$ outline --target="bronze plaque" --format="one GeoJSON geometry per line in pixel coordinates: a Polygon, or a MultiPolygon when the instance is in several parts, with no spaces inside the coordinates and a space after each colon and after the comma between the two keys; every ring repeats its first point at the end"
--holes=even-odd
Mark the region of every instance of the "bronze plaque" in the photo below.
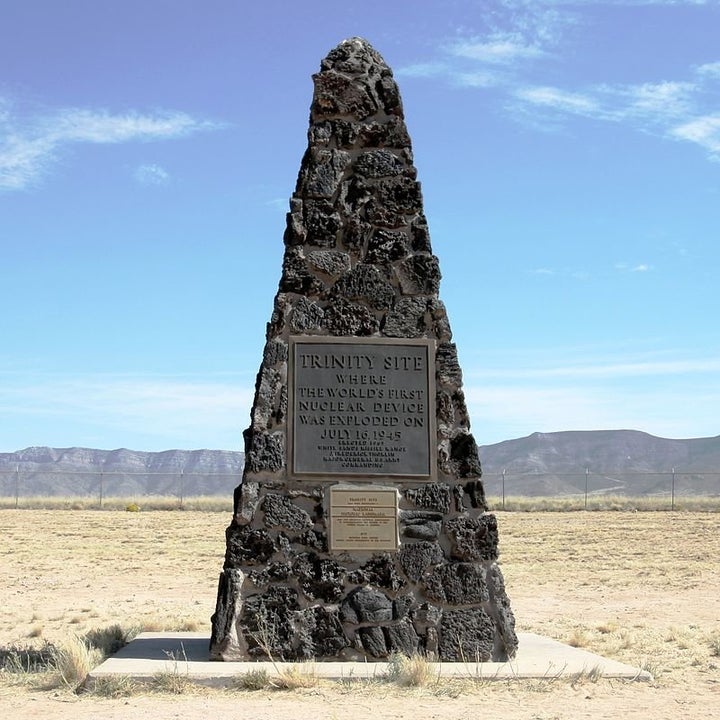
{"type": "Polygon", "coordinates": [[[340,475],[365,476],[395,476],[432,479],[435,474],[435,434],[434,341],[352,338],[296,338],[290,338],[290,409],[289,418],[291,474],[327,475],[331,480],[340,475]]]}
{"type": "Polygon", "coordinates": [[[397,550],[399,545],[398,536],[398,492],[393,488],[363,488],[331,487],[330,492],[330,551],[362,551],[397,550]]]}

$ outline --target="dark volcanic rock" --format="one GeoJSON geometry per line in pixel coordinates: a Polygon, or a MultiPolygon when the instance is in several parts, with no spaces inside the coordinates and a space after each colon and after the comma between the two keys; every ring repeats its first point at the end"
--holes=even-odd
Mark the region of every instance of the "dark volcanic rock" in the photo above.
{"type": "Polygon", "coordinates": [[[455,606],[478,605],[488,601],[489,597],[483,568],[477,564],[469,563],[454,563],[437,566],[425,580],[426,592],[427,597],[432,601],[455,606]]]}
{"type": "Polygon", "coordinates": [[[262,508],[265,513],[265,524],[269,527],[284,527],[293,530],[302,530],[310,527],[313,523],[311,518],[307,512],[293,503],[293,501],[285,496],[274,493],[266,494],[262,503],[262,508]]]}
{"type": "Polygon", "coordinates": [[[488,614],[482,609],[472,609],[450,610],[443,611],[440,627],[440,656],[442,660],[454,662],[482,662],[491,661],[493,652],[495,632],[495,624],[488,614]]]}
{"type": "Polygon", "coordinates": [[[419,541],[418,542],[403,544],[400,549],[399,556],[399,561],[405,574],[409,579],[417,582],[421,579],[426,570],[435,564],[442,562],[444,555],[441,547],[437,542],[419,541]]]}
{"type": "Polygon", "coordinates": [[[382,623],[392,620],[393,613],[392,602],[383,592],[370,587],[362,587],[351,592],[341,604],[341,618],[344,622],[359,623],[382,623]]]}
{"type": "Polygon", "coordinates": [[[304,553],[297,556],[292,567],[298,583],[306,596],[311,600],[320,599],[328,601],[336,601],[342,596],[343,586],[342,579],[345,574],[345,569],[332,559],[319,557],[316,553],[304,553]]]}
{"type": "Polygon", "coordinates": [[[451,557],[466,561],[487,560],[496,560],[498,556],[498,535],[497,522],[495,516],[490,514],[486,514],[479,517],[460,516],[447,521],[446,526],[447,531],[453,543],[451,553],[451,557]]]}
{"type": "Polygon", "coordinates": [[[243,565],[254,565],[266,563],[277,550],[276,544],[265,530],[231,524],[226,531],[226,551],[225,568],[237,568],[243,565]]]}

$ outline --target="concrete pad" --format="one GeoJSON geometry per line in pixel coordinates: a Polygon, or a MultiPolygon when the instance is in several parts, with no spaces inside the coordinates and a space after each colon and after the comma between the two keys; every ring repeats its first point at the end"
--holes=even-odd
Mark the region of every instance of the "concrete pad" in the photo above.
{"type": "MultiPolygon", "coordinates": [[[[208,660],[209,635],[203,633],[142,633],[126,646],[93,670],[88,677],[90,683],[102,677],[125,675],[140,681],[151,681],[155,675],[166,673],[177,673],[197,683],[213,686],[227,686],[237,677],[249,671],[266,670],[271,677],[292,666],[306,668],[308,673],[324,679],[342,680],[382,678],[389,668],[387,662],[339,662],[275,663],[266,661],[252,662],[221,662],[208,660]]],[[[647,672],[556,641],[549,638],[529,633],[520,633],[517,657],[510,662],[458,663],[435,663],[439,677],[491,680],[524,679],[549,679],[590,673],[607,678],[650,681],[653,677],[647,672]]]]}

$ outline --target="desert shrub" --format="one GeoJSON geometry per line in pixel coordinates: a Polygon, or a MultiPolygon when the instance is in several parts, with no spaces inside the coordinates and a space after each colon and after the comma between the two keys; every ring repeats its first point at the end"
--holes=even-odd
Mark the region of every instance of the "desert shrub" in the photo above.
{"type": "Polygon", "coordinates": [[[91,630],[86,634],[85,639],[89,646],[100,651],[105,658],[112,655],[130,642],[137,632],[133,629],[129,631],[116,624],[104,628],[91,630]]]}
{"type": "Polygon", "coordinates": [[[55,649],[53,645],[46,642],[41,648],[9,646],[11,647],[0,647],[0,671],[13,674],[24,674],[46,672],[52,665],[55,649]]]}

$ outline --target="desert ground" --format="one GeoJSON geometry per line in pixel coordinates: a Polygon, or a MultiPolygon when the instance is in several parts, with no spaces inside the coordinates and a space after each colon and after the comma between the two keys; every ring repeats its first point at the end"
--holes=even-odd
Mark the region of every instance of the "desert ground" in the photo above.
{"type": "MultiPolygon", "coordinates": [[[[501,562],[519,631],[536,632],[651,671],[654,682],[604,680],[588,675],[570,680],[551,677],[528,681],[435,681],[421,687],[402,687],[388,682],[319,682],[316,686],[289,690],[207,689],[186,684],[128,688],[116,697],[73,691],[47,673],[0,672],[0,716],[17,720],[41,717],[63,720],[196,718],[209,715],[264,720],[342,719],[347,717],[468,719],[477,717],[543,720],[586,718],[700,719],[720,717],[720,515],[715,513],[625,512],[497,513],[500,531],[501,562]]],[[[169,511],[113,511],[0,509],[0,574],[3,580],[0,613],[0,652],[42,647],[118,624],[126,630],[208,630],[225,547],[224,530],[230,519],[227,512],[169,511]]]]}

